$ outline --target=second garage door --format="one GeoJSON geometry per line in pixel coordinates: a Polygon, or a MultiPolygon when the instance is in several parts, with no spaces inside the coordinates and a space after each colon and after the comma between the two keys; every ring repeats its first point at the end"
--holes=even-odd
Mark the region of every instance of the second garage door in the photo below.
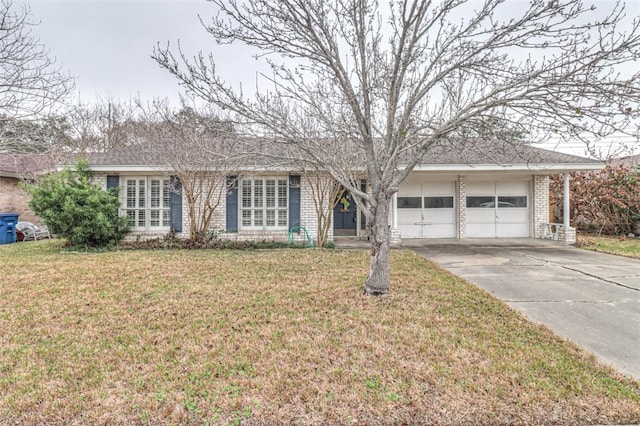
{"type": "Polygon", "coordinates": [[[409,180],[402,185],[398,193],[397,204],[398,230],[399,228],[402,238],[454,238],[456,234],[455,192],[455,183],[450,181],[444,182],[423,182],[416,180],[409,180]]]}
{"type": "Polygon", "coordinates": [[[514,181],[512,182],[471,182],[467,183],[466,214],[466,235],[471,238],[476,237],[498,238],[507,237],[530,237],[529,181],[514,181]]]}

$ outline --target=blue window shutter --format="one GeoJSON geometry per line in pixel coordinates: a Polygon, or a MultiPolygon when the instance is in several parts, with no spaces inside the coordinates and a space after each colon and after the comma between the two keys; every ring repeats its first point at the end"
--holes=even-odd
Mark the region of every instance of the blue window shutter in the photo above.
{"type": "Polygon", "coordinates": [[[289,176],[289,204],[288,209],[289,229],[301,225],[301,205],[300,182],[301,180],[299,175],[289,176]]]}
{"type": "Polygon", "coordinates": [[[226,213],[226,232],[238,232],[238,187],[237,176],[228,176],[227,179],[226,213]]]}
{"type": "MultiPolygon", "coordinates": [[[[112,192],[113,194],[117,196],[118,192],[120,178],[116,175],[108,175],[107,177],[106,188],[108,192],[112,192]]],[[[116,212],[116,215],[120,214],[119,213],[119,208],[116,212]]]]}
{"type": "Polygon", "coordinates": [[[178,233],[182,232],[182,185],[178,177],[174,176],[171,176],[170,181],[171,192],[170,195],[170,227],[172,231],[178,233]]]}
{"type": "Polygon", "coordinates": [[[108,175],[107,178],[106,186],[107,190],[113,188],[118,188],[119,186],[119,176],[115,175],[108,175]]]}

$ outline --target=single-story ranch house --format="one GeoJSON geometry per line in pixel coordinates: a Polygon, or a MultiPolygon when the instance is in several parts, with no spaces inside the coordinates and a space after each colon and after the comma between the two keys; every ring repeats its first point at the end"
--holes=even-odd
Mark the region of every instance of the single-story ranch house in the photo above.
{"type": "MultiPolygon", "coordinates": [[[[577,171],[602,169],[604,164],[594,160],[524,145],[492,144],[473,144],[469,149],[444,149],[433,153],[411,173],[394,197],[389,222],[394,244],[406,239],[433,238],[555,238],[570,244],[575,241],[575,231],[570,227],[566,216],[563,224],[549,224],[549,176],[577,171]]],[[[264,164],[253,164],[238,172],[237,182],[229,187],[214,215],[211,228],[222,231],[222,238],[264,240],[287,240],[290,229],[295,226],[303,226],[312,239],[316,238],[317,215],[306,176],[295,169],[270,168],[265,160],[264,164]]],[[[148,163],[132,148],[89,156],[88,163],[97,180],[106,188],[120,187],[121,214],[130,218],[131,233],[137,238],[155,237],[172,231],[188,236],[189,221],[183,196],[170,189],[171,171],[165,166],[148,163]]],[[[334,207],[333,226],[328,239],[342,235],[366,238],[367,229],[364,218],[354,202],[345,197],[334,207]]],[[[569,191],[567,178],[564,195],[569,191]]],[[[365,189],[367,183],[363,180],[361,184],[365,189]]]]}

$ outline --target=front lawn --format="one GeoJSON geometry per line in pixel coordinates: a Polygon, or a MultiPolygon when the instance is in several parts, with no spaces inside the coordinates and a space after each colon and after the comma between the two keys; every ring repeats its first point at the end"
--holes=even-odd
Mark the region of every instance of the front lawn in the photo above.
{"type": "Polygon", "coordinates": [[[578,237],[578,245],[584,249],[640,259],[640,238],[615,237],[603,236],[582,235],[578,237]]]}
{"type": "Polygon", "coordinates": [[[377,298],[363,295],[362,286],[368,267],[368,252],[352,250],[192,251],[132,251],[101,253],[63,253],[49,241],[0,246],[1,281],[0,298],[0,422],[35,424],[187,424],[291,423],[300,424],[595,424],[640,422],[640,384],[596,364],[593,357],[531,323],[483,291],[451,275],[410,251],[392,251],[392,295],[377,298]]]}

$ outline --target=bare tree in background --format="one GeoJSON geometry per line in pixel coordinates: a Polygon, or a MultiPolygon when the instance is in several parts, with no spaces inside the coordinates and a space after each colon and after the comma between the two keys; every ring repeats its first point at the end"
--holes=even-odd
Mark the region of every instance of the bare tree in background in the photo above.
{"type": "Polygon", "coordinates": [[[640,75],[636,67],[623,68],[640,60],[640,24],[638,18],[626,18],[622,3],[597,3],[597,8],[576,0],[537,0],[519,2],[451,0],[435,1],[413,0],[382,2],[371,0],[255,0],[248,2],[232,0],[211,0],[219,12],[206,28],[218,43],[243,43],[258,50],[258,57],[270,62],[273,74],[265,77],[270,88],[249,96],[227,84],[216,71],[214,55],[191,58],[168,47],[156,49],[153,56],[192,94],[235,113],[246,125],[242,131],[253,131],[276,142],[296,147],[290,151],[328,172],[354,195],[370,226],[371,265],[364,289],[372,295],[389,292],[389,214],[391,198],[414,167],[428,158],[433,149],[456,149],[460,141],[488,140],[541,142],[551,134],[567,139],[601,138],[616,131],[636,134],[640,98],[640,75]],[[349,164],[324,152],[332,140],[359,154],[360,163],[349,164]],[[361,191],[351,169],[364,168],[371,193],[361,191]],[[308,123],[313,121],[316,131],[308,132],[308,123]]]}
{"type": "Polygon", "coordinates": [[[139,116],[138,105],[141,101],[133,99],[126,101],[116,100],[110,99],[99,99],[96,103],[89,104],[79,103],[68,108],[66,115],[69,123],[71,140],[68,142],[67,149],[76,153],[106,152],[130,145],[137,132],[145,130],[145,124],[139,116]]]}
{"type": "Polygon", "coordinates": [[[48,51],[32,33],[31,28],[34,24],[30,19],[30,11],[28,7],[24,6],[15,11],[11,0],[1,0],[0,5],[0,120],[34,118],[42,117],[47,115],[64,100],[74,87],[72,77],[61,71],[50,57],[48,51]]]}
{"type": "Polygon", "coordinates": [[[237,175],[238,139],[231,124],[220,119],[210,109],[190,107],[183,99],[181,109],[177,110],[169,106],[166,101],[155,101],[145,105],[139,104],[141,128],[136,133],[136,146],[148,162],[157,166],[178,179],[186,201],[190,226],[188,235],[192,241],[210,230],[215,212],[227,193],[228,178],[230,174],[237,175]]]}
{"type": "Polygon", "coordinates": [[[61,115],[49,115],[51,116],[36,120],[13,118],[6,118],[0,121],[0,130],[1,140],[0,145],[3,151],[10,153],[48,153],[53,154],[54,149],[62,146],[66,146],[71,142],[70,133],[70,125],[65,116],[61,115]]]}

